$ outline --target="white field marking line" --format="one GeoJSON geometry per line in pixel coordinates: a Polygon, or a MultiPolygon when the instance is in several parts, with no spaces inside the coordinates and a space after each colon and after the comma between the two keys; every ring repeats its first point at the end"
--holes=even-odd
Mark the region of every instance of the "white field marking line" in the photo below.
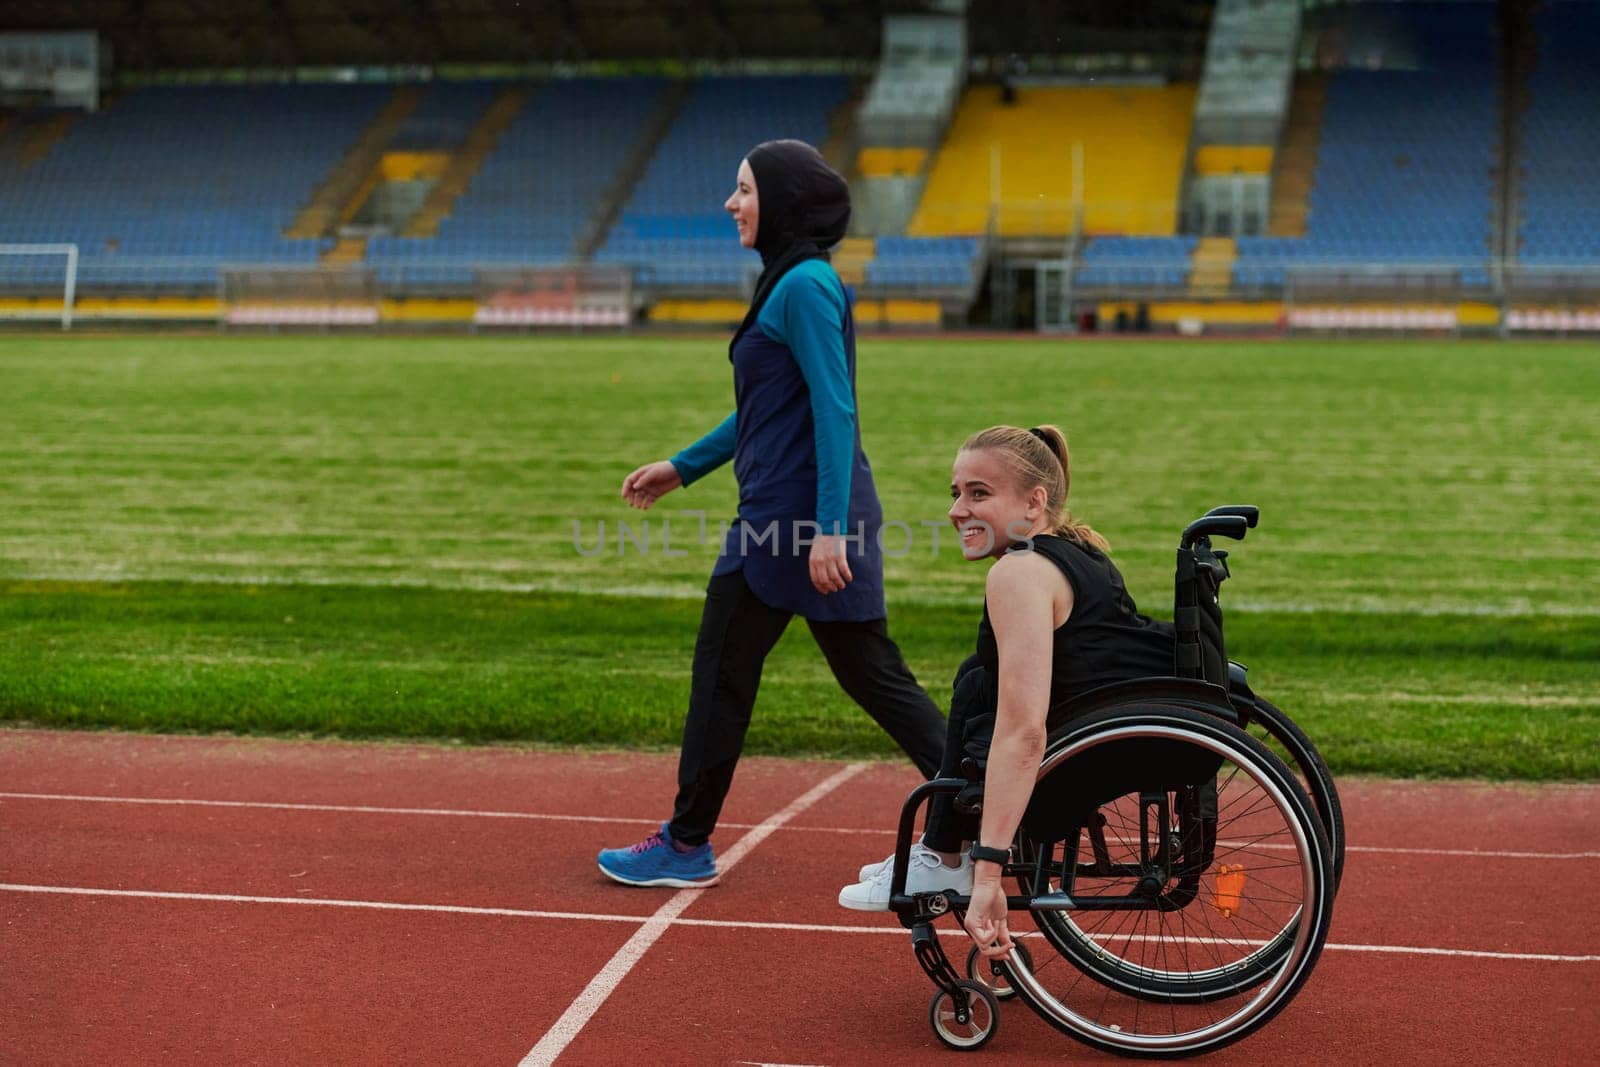
{"type": "MultiPolygon", "coordinates": [[[[699,896],[701,889],[684,889],[675,894],[630,937],[520,1062],[519,1067],[546,1067],[557,1059],[646,952],[699,896]]],[[[800,796],[742,836],[722,858],[718,865],[719,877],[729,871],[778,828],[813,805],[846,781],[866,769],[867,763],[854,763],[841,769],[800,796]]]]}
{"type": "MultiPolygon", "coordinates": [[[[412,815],[469,818],[534,820],[652,826],[658,823],[648,818],[622,817],[467,809],[449,809],[171,798],[157,798],[14,792],[0,791],[0,799],[166,806],[179,806],[388,815],[412,815]]],[[[1556,852],[1467,849],[1449,849],[1346,845],[1346,852],[1499,859],[1526,859],[1581,860],[1600,859],[1600,851],[1556,852]]],[[[892,836],[897,832],[892,829],[795,826],[782,826],[788,832],[892,836]]],[[[752,829],[760,824],[732,822],[720,822],[723,829],[752,829]]],[[[1293,845],[1254,844],[1252,848],[1290,850],[1293,845]]],[[[1238,847],[1240,842],[1218,842],[1238,847]]]]}
{"type": "MultiPolygon", "coordinates": [[[[458,905],[424,904],[342,899],[283,897],[0,883],[0,892],[206,902],[304,906],[593,922],[642,923],[652,916],[552,911],[458,905]]],[[[1476,958],[1516,961],[1578,963],[1600,963],[1600,954],[1570,955],[1506,952],[1414,946],[1348,944],[1328,942],[1324,950],[1476,958]]],[[[674,917],[665,925],[762,931],[857,935],[907,935],[903,927],[797,923],[674,917]]],[[[1265,946],[1266,940],[1188,937],[1159,939],[1146,935],[1119,936],[1103,934],[1094,936],[1103,941],[1142,941],[1161,940],[1194,944],[1265,946]]],[[[956,928],[937,928],[939,935],[963,938],[967,934],[956,928]]],[[[1043,936],[1034,930],[1018,935],[1029,938],[1043,936]]]]}
{"type": "MultiPolygon", "coordinates": [[[[176,581],[222,585],[374,586],[445,591],[463,590],[520,593],[534,592],[704,602],[704,588],[690,581],[629,586],[593,585],[541,578],[525,581],[510,581],[479,575],[481,570],[512,569],[520,565],[496,560],[413,560],[387,556],[372,556],[327,568],[321,559],[286,558],[273,563],[278,573],[198,570],[190,566],[158,566],[145,570],[99,561],[80,561],[76,567],[62,568],[47,565],[10,576],[20,581],[102,582],[109,581],[176,581]],[[392,567],[452,572],[455,580],[440,581],[417,577],[414,573],[369,575],[359,571],[392,567]]],[[[1258,599],[1241,596],[1230,601],[1230,611],[1245,613],[1315,614],[1329,611],[1355,615],[1402,614],[1426,616],[1459,615],[1493,618],[1586,617],[1600,616],[1600,604],[1536,604],[1524,596],[1493,604],[1446,600],[1391,602],[1376,598],[1334,598],[1318,601],[1258,599]]],[[[924,592],[899,598],[898,602],[931,607],[970,607],[974,597],[965,593],[924,592]]],[[[198,564],[227,567],[230,560],[201,558],[198,564]]]]}

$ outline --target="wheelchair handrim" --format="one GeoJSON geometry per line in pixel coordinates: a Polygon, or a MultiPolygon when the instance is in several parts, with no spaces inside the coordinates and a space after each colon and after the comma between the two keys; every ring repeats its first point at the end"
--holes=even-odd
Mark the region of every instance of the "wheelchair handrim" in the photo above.
{"type": "MultiPolygon", "coordinates": [[[[1179,989],[1165,993],[1160,999],[1205,1001],[1235,994],[1253,983],[1248,980],[1252,975],[1271,965],[1270,958],[1294,949],[1289,935],[1298,928],[1303,909],[1297,909],[1282,931],[1272,939],[1260,942],[1257,951],[1236,961],[1205,971],[1164,971],[1131,962],[1104,949],[1096,937],[1076,924],[1070,912],[1041,913],[1036,919],[1042,927],[1058,922],[1067,929],[1061,930],[1062,936],[1072,937],[1078,942],[1078,950],[1094,956],[1116,970],[1117,985],[1136,994],[1140,978],[1195,987],[1189,990],[1179,989]],[[1237,981],[1235,985],[1216,985],[1230,980],[1237,981]]],[[[1096,975],[1097,979],[1111,981],[1112,975],[1096,975]]]]}

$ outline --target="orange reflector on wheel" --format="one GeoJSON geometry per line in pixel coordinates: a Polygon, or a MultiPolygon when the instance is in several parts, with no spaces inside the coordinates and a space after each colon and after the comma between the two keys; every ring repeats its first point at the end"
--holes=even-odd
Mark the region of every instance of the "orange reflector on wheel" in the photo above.
{"type": "Polygon", "coordinates": [[[1240,864],[1231,865],[1225,864],[1219,867],[1211,903],[1223,918],[1231,918],[1239,909],[1246,878],[1244,866],[1240,864]]]}

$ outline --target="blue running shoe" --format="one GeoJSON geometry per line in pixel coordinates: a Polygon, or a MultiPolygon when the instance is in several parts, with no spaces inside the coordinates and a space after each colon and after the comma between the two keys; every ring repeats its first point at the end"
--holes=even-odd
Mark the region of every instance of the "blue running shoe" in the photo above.
{"type": "Polygon", "coordinates": [[[599,852],[598,861],[600,871],[615,881],[631,886],[691,888],[706,887],[716,884],[718,878],[712,846],[709,841],[686,852],[680,852],[674,847],[667,824],[663,823],[660,829],[642,841],[626,848],[606,849],[599,852]]]}

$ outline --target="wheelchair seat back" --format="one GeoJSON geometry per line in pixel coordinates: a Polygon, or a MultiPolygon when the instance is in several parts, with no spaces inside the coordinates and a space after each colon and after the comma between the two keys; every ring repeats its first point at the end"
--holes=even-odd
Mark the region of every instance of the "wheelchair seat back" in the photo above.
{"type": "Polygon", "coordinates": [[[1218,589],[1229,576],[1226,551],[1213,549],[1208,538],[1201,537],[1191,546],[1178,548],[1174,590],[1175,673],[1178,677],[1200,679],[1225,688],[1230,684],[1229,660],[1226,653],[1218,589]]]}
{"type": "MultiPolygon", "coordinates": [[[[1146,737],[1133,737],[1111,740],[1081,755],[1069,758],[1038,781],[1020,825],[1035,842],[1059,840],[1086,823],[1098,808],[1128,793],[1169,792],[1203,786],[1213,781],[1223,761],[1217,754],[1186,741],[1146,737]]],[[[1136,712],[1137,704],[1127,709],[1136,712]]]]}

